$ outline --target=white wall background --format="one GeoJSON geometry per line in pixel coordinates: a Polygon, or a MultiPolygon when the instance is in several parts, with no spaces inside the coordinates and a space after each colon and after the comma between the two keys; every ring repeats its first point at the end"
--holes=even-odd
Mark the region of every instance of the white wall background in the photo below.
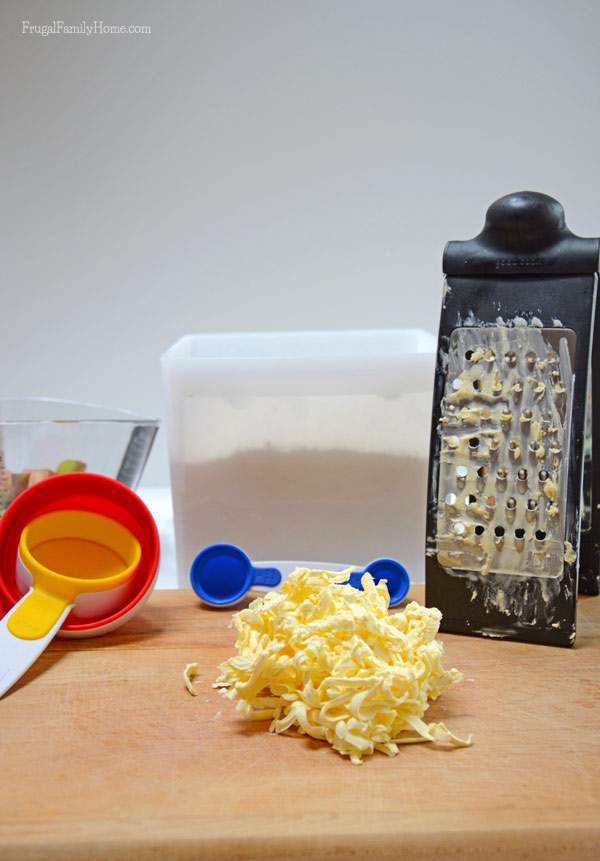
{"type": "MultiPolygon", "coordinates": [[[[214,1],[1,0],[0,9],[0,112],[1,386],[3,395],[37,394],[88,400],[155,415],[162,411],[158,356],[187,331],[405,326],[437,327],[441,285],[441,252],[445,241],[477,233],[487,204],[502,194],[523,188],[546,191],[562,200],[572,229],[586,236],[600,232],[599,180],[600,100],[600,2],[543,0],[408,2],[384,0],[228,0],[214,1]],[[22,19],[41,25],[58,18],[73,24],[83,19],[111,24],[150,24],[151,36],[22,36],[22,19]]],[[[146,475],[148,484],[167,480],[164,439],[156,449],[146,475]]]]}

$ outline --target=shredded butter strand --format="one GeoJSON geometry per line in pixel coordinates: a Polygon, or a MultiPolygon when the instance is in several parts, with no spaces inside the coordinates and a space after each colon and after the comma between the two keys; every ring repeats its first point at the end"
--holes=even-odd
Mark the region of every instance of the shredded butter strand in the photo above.
{"type": "Polygon", "coordinates": [[[187,663],[183,671],[183,680],[186,688],[192,696],[197,696],[198,692],[195,688],[192,681],[198,674],[198,662],[187,663]]]}
{"type": "Polygon", "coordinates": [[[445,670],[442,665],[443,645],[436,637],[442,613],[413,602],[395,614],[389,614],[389,595],[384,581],[375,584],[369,573],[362,577],[363,592],[345,584],[349,574],[299,568],[293,573],[277,592],[269,592],[232,617],[237,634],[236,654],[220,666],[220,674],[214,685],[226,699],[235,700],[240,713],[251,720],[271,720],[270,731],[275,733],[294,732],[327,741],[334,749],[357,765],[376,750],[394,757],[402,744],[424,741],[456,747],[469,746],[473,739],[461,740],[440,723],[427,724],[422,719],[430,703],[452,684],[463,679],[458,669],[445,670]]]}

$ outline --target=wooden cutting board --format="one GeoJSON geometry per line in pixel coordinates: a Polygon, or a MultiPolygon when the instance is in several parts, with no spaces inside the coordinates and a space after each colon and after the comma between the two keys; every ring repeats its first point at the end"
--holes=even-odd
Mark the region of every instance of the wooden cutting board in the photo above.
{"type": "MultiPolygon", "coordinates": [[[[580,599],[578,646],[572,650],[446,635],[446,665],[462,668],[466,680],[442,696],[428,713],[429,720],[443,720],[457,734],[475,733],[475,745],[450,752],[427,745],[407,745],[394,760],[378,755],[357,768],[322,743],[303,738],[268,735],[263,724],[249,724],[211,687],[218,663],[231,654],[234,640],[228,613],[202,609],[190,591],[156,592],[141,616],[113,635],[87,641],[57,641],[0,704],[0,859],[8,859],[204,859],[477,859],[600,859],[600,598],[580,599]],[[200,663],[199,696],[192,698],[182,685],[183,664],[196,660],[200,663]]],[[[415,588],[412,597],[423,600],[422,588],[415,588]]]]}

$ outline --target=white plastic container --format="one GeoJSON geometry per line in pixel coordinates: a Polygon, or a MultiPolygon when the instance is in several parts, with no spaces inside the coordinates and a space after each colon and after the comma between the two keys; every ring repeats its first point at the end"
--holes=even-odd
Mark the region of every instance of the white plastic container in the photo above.
{"type": "Polygon", "coordinates": [[[187,587],[189,566],[195,554],[207,544],[224,541],[238,544],[254,559],[313,559],[364,564],[379,556],[394,556],[406,566],[414,583],[424,581],[425,510],[435,337],[418,329],[397,330],[188,335],[179,341],[162,356],[179,581],[187,587]]]}

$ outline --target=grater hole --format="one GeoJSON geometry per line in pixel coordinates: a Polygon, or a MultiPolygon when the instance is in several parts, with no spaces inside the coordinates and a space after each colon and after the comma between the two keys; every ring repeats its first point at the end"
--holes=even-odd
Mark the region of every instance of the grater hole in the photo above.
{"type": "Polygon", "coordinates": [[[540,529],[535,532],[535,536],[538,541],[542,541],[545,540],[546,536],[546,532],[545,531],[540,529]]]}
{"type": "Polygon", "coordinates": [[[471,361],[472,357],[473,357],[474,351],[470,349],[465,352],[465,358],[467,361],[471,361]]]}
{"type": "Polygon", "coordinates": [[[514,534],[516,539],[523,539],[525,536],[525,529],[521,528],[516,528],[514,534]]]}
{"type": "Polygon", "coordinates": [[[480,391],[481,387],[481,381],[478,379],[474,379],[472,384],[475,391],[480,391]]]}
{"type": "Polygon", "coordinates": [[[477,449],[479,447],[480,441],[478,437],[471,437],[468,443],[470,448],[473,450],[477,449]]]}
{"type": "Polygon", "coordinates": [[[499,525],[495,527],[494,532],[495,536],[499,538],[503,537],[505,533],[505,530],[503,526],[499,525]]]}
{"type": "Polygon", "coordinates": [[[470,506],[476,503],[477,502],[477,498],[474,494],[469,494],[466,498],[466,506],[470,506]]]}
{"type": "Polygon", "coordinates": [[[479,478],[483,479],[487,478],[488,474],[489,471],[487,466],[483,465],[477,470],[477,474],[479,478]]]}
{"type": "Polygon", "coordinates": [[[474,531],[477,536],[479,536],[483,535],[485,531],[485,527],[483,525],[479,524],[477,526],[476,524],[474,531]]]}

